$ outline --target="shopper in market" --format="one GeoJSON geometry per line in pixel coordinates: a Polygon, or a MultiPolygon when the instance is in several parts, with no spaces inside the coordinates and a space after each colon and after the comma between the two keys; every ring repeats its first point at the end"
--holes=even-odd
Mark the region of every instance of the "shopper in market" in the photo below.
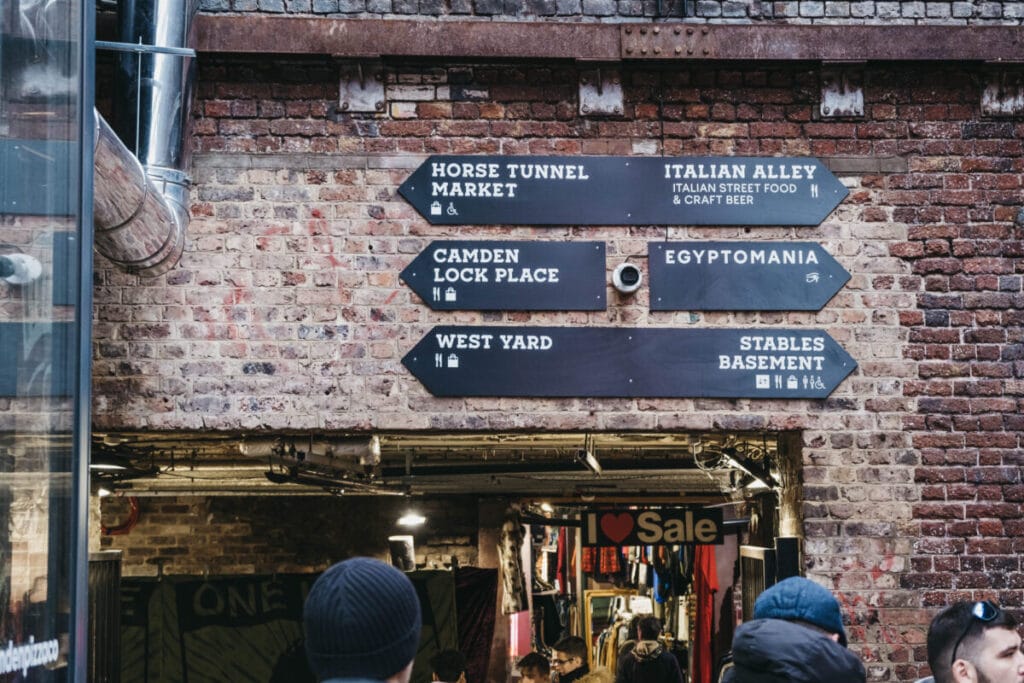
{"type": "Polygon", "coordinates": [[[447,649],[436,652],[430,659],[430,664],[432,671],[432,680],[441,683],[466,683],[466,657],[460,652],[453,649],[447,649]]]}
{"type": "Polygon", "coordinates": [[[553,652],[551,662],[551,666],[557,677],[555,683],[573,683],[589,672],[588,657],[588,648],[584,639],[577,636],[568,636],[558,641],[552,648],[553,652]]]}
{"type": "Polygon", "coordinates": [[[331,566],[314,583],[304,605],[305,648],[311,669],[321,683],[384,681],[388,683],[409,683],[421,632],[421,610],[416,591],[408,577],[396,568],[371,558],[352,558],[331,566]]]}
{"type": "Polygon", "coordinates": [[[848,649],[839,603],[828,590],[803,577],[792,577],[782,581],[763,592],[755,601],[754,619],[737,627],[732,644],[733,667],[726,670],[722,680],[726,683],[866,683],[865,668],[857,656],[848,649]]]}
{"type": "Polygon", "coordinates": [[[985,600],[977,602],[958,602],[940,611],[932,620],[927,634],[927,648],[929,665],[933,673],[933,678],[923,680],[936,683],[1024,683],[1024,654],[1021,650],[1022,639],[1018,632],[1016,619],[993,602],[985,600]]]}
{"type": "Polygon", "coordinates": [[[634,647],[624,657],[618,667],[617,683],[683,683],[683,677],[677,660],[658,639],[662,631],[662,624],[656,617],[647,616],[640,619],[637,626],[638,640],[634,647]]]}
{"type": "Polygon", "coordinates": [[[551,670],[549,660],[541,654],[537,652],[530,652],[516,663],[521,675],[521,683],[551,683],[551,670]]]}

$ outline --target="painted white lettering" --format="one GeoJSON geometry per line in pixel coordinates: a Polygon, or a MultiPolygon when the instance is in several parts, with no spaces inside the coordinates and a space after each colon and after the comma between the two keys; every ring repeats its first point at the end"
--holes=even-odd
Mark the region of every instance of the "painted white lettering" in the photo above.
{"type": "Polygon", "coordinates": [[[719,532],[717,525],[714,520],[708,519],[700,519],[695,523],[692,536],[693,540],[699,543],[712,543],[718,538],[719,532]]]}
{"type": "Polygon", "coordinates": [[[644,543],[652,544],[660,541],[662,534],[660,523],[661,523],[661,516],[655,511],[647,511],[640,513],[637,517],[637,523],[638,529],[637,534],[638,540],[644,543]]]}
{"type": "Polygon", "coordinates": [[[435,336],[439,349],[463,349],[461,350],[484,349],[489,350],[493,335],[489,334],[475,333],[471,334],[459,333],[454,333],[444,334],[438,333],[435,336]]]}

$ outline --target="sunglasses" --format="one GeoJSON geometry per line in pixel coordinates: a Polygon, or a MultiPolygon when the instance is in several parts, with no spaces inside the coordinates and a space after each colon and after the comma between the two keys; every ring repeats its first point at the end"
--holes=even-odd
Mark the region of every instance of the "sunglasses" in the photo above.
{"type": "Polygon", "coordinates": [[[1000,615],[1001,611],[998,606],[987,600],[983,600],[973,604],[970,611],[972,619],[968,621],[955,642],[951,655],[951,667],[955,663],[957,650],[973,624],[975,619],[983,623],[987,623],[993,621],[1000,615]]]}

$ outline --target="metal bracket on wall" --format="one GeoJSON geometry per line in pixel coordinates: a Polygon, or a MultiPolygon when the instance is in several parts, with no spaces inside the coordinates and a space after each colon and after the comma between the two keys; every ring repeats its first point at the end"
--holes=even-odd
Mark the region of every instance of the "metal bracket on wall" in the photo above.
{"type": "Polygon", "coordinates": [[[1001,117],[1024,115],[1024,71],[1017,64],[1015,68],[1001,68],[994,70],[988,74],[985,87],[982,93],[981,102],[981,111],[984,116],[1001,117]]]}
{"type": "Polygon", "coordinates": [[[624,104],[621,73],[618,69],[609,67],[605,68],[599,67],[595,69],[581,71],[579,75],[579,102],[580,114],[585,116],[604,115],[622,115],[624,111],[624,104]]]}
{"type": "Polygon", "coordinates": [[[386,106],[384,76],[384,66],[379,62],[358,61],[342,63],[340,67],[338,110],[343,113],[383,113],[386,106]]]}
{"type": "Polygon", "coordinates": [[[825,118],[848,117],[864,117],[864,99],[863,95],[864,69],[863,63],[838,64],[824,63],[821,69],[821,91],[820,114],[825,118]]]}

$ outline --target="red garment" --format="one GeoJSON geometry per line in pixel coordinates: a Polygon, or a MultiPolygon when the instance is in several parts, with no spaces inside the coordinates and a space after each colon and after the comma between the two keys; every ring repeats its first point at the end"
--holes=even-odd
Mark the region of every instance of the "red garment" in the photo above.
{"type": "Polygon", "coordinates": [[[712,639],[714,611],[714,594],[718,589],[717,570],[714,545],[696,545],[694,567],[694,591],[696,598],[696,622],[694,626],[692,644],[693,658],[691,683],[711,683],[714,668],[712,639]]]}
{"type": "Polygon", "coordinates": [[[614,574],[620,571],[619,555],[617,547],[600,547],[599,574],[614,574]]]}
{"type": "Polygon", "coordinates": [[[568,560],[569,555],[567,527],[560,527],[557,539],[557,563],[556,574],[558,582],[560,594],[567,594],[570,583],[569,568],[570,563],[568,560]]]}
{"type": "Polygon", "coordinates": [[[594,572],[597,565],[597,554],[598,549],[595,547],[582,548],[581,555],[581,571],[588,574],[594,572]]]}

